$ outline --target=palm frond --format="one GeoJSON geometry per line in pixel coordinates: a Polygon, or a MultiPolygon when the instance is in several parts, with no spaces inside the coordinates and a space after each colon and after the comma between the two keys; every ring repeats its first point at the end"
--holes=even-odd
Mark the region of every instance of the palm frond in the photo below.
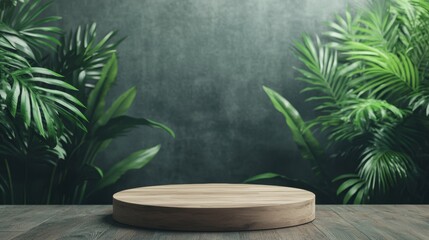
{"type": "Polygon", "coordinates": [[[366,183],[365,180],[361,179],[359,175],[355,174],[344,174],[334,179],[333,182],[336,182],[341,180],[343,181],[337,190],[337,195],[341,195],[341,194],[345,193],[343,199],[343,204],[349,203],[349,201],[353,199],[353,203],[355,204],[359,204],[367,202],[369,200],[369,196],[367,190],[365,186],[366,183]]]}
{"type": "Polygon", "coordinates": [[[57,119],[62,115],[68,120],[77,124],[85,129],[82,122],[86,120],[85,116],[75,107],[83,105],[73,96],[61,91],[55,90],[55,88],[70,89],[75,91],[74,87],[59,79],[60,75],[47,69],[43,68],[27,67],[29,68],[19,69],[11,72],[8,78],[12,87],[7,93],[7,105],[9,110],[13,116],[19,115],[23,120],[27,128],[33,120],[39,132],[43,136],[55,136],[60,127],[57,121],[52,121],[52,119],[57,119]]]}
{"type": "Polygon", "coordinates": [[[325,34],[328,43],[324,44],[317,38],[314,43],[309,37],[305,37],[296,47],[298,59],[305,65],[298,70],[302,75],[299,80],[306,82],[308,86],[302,91],[313,91],[314,95],[306,100],[316,101],[319,115],[308,123],[306,129],[314,127],[325,132],[329,140],[327,146],[332,147],[332,162],[344,164],[352,174],[341,175],[334,181],[341,181],[337,193],[342,196],[343,202],[364,203],[377,201],[381,197],[386,199],[389,194],[427,188],[418,179],[426,179],[429,174],[427,161],[429,141],[428,135],[429,129],[429,70],[429,2],[425,0],[371,0],[367,8],[360,10],[355,15],[347,11],[344,16],[337,16],[336,20],[327,25],[331,28],[325,34]],[[409,187],[414,184],[420,187],[409,187]]]}
{"type": "Polygon", "coordinates": [[[396,14],[391,14],[390,10],[391,8],[391,1],[382,1],[372,0],[369,4],[370,11],[365,11],[360,19],[359,23],[356,27],[356,33],[355,37],[359,42],[363,42],[367,45],[390,52],[395,53],[403,49],[399,42],[399,30],[400,26],[398,23],[396,14]]]}
{"type": "Polygon", "coordinates": [[[350,100],[345,102],[345,107],[340,110],[339,114],[343,116],[345,123],[349,122],[356,126],[362,130],[367,129],[371,123],[385,124],[387,122],[394,122],[404,117],[405,113],[404,111],[389,103],[387,101],[375,99],[358,99],[354,100],[350,100]]]}
{"type": "Polygon", "coordinates": [[[406,52],[416,66],[419,70],[421,80],[428,80],[429,44],[429,6],[426,1],[416,0],[396,0],[393,5],[392,10],[398,17],[398,21],[400,22],[401,26],[399,35],[401,40],[406,48],[406,52]]]}
{"type": "Polygon", "coordinates": [[[18,3],[23,3],[26,1],[24,0],[4,0],[0,2],[0,10],[6,9],[12,7],[16,7],[18,3]]]}
{"type": "Polygon", "coordinates": [[[397,185],[399,181],[404,181],[414,176],[416,171],[416,167],[410,156],[403,152],[395,151],[390,149],[375,146],[369,147],[362,153],[362,161],[360,166],[359,175],[362,179],[365,179],[367,186],[371,192],[380,191],[384,194],[397,185]]]}
{"type": "Polygon", "coordinates": [[[398,54],[398,55],[373,47],[369,45],[357,42],[349,42],[344,53],[348,55],[348,61],[360,61],[365,67],[353,73],[355,76],[353,85],[357,87],[355,92],[360,95],[366,94],[371,98],[387,99],[395,97],[400,97],[405,94],[409,94],[417,90],[420,85],[420,79],[418,69],[407,55],[403,54],[398,54]]]}
{"type": "Polygon", "coordinates": [[[17,7],[12,7],[1,10],[0,16],[0,20],[3,24],[16,32],[21,39],[27,43],[35,53],[33,57],[37,60],[40,60],[43,55],[43,49],[55,49],[56,46],[60,44],[59,40],[55,37],[61,33],[61,29],[57,27],[46,25],[46,24],[54,22],[62,18],[56,16],[42,17],[47,8],[51,5],[50,1],[43,4],[42,5],[41,0],[36,0],[19,3],[17,7]]]}
{"type": "Polygon", "coordinates": [[[417,110],[423,112],[424,115],[429,116],[429,88],[427,87],[423,88],[420,91],[413,93],[410,97],[409,105],[411,106],[413,112],[417,110]]]}
{"type": "Polygon", "coordinates": [[[116,52],[116,48],[123,39],[116,41],[112,41],[117,32],[112,31],[105,35],[101,40],[97,41],[97,28],[95,23],[88,25],[80,26],[75,30],[68,33],[68,36],[62,36],[61,40],[61,44],[57,49],[55,59],[53,59],[53,68],[64,76],[67,81],[78,89],[80,90],[77,96],[82,101],[86,98],[90,89],[94,88],[97,82],[101,77],[103,67],[105,66],[112,55],[116,52]]]}
{"type": "MultiPolygon", "coordinates": [[[[14,50],[19,52],[20,48],[15,48],[16,44],[5,45],[11,50],[6,50],[4,44],[0,44],[0,70],[2,73],[2,83],[5,87],[4,97],[7,108],[14,117],[18,115],[22,118],[27,128],[33,121],[37,129],[41,135],[45,137],[49,136],[52,137],[56,136],[60,129],[58,121],[53,121],[53,119],[58,119],[60,115],[63,115],[69,120],[76,123],[84,128],[81,121],[86,119],[80,111],[75,106],[83,106],[78,100],[71,95],[55,89],[63,89],[76,90],[75,88],[60,79],[62,76],[46,68],[32,67],[26,59],[13,51],[14,50]]],[[[17,43],[18,36],[13,40],[17,43]]],[[[6,37],[2,33],[0,37],[6,37]]],[[[24,43],[26,41],[20,40],[24,43]]]]}
{"type": "Polygon", "coordinates": [[[353,15],[347,10],[344,17],[337,15],[336,20],[328,23],[330,30],[324,33],[324,35],[329,37],[333,41],[328,43],[328,47],[329,46],[335,49],[341,48],[342,45],[341,42],[348,41],[357,41],[356,37],[357,33],[357,27],[359,24],[361,16],[358,14],[353,15]]]}
{"type": "Polygon", "coordinates": [[[315,45],[308,36],[304,36],[303,43],[297,43],[295,47],[296,51],[298,52],[300,61],[305,65],[306,69],[297,69],[303,75],[298,79],[312,85],[302,90],[303,92],[314,91],[318,92],[321,96],[312,97],[307,100],[312,101],[316,100],[322,102],[316,110],[326,111],[328,112],[339,108],[342,101],[347,98],[348,88],[348,80],[345,73],[351,70],[358,65],[338,67],[337,52],[326,46],[322,46],[319,39],[317,37],[315,45]]]}
{"type": "Polygon", "coordinates": [[[337,142],[346,140],[351,141],[371,131],[374,126],[379,126],[391,123],[395,123],[406,115],[406,111],[402,110],[391,104],[383,100],[371,99],[352,99],[343,101],[343,107],[339,110],[326,115],[319,116],[312,120],[313,125],[320,125],[323,132],[329,130],[329,139],[337,142]]]}

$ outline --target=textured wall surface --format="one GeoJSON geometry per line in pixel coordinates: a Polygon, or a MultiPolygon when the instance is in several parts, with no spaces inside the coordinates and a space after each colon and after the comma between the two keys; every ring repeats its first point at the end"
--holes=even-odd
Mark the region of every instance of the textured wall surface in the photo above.
{"type": "Polygon", "coordinates": [[[162,144],[162,150],[153,161],[143,169],[129,173],[114,187],[105,191],[105,201],[110,201],[109,194],[114,191],[128,187],[172,183],[211,182],[240,182],[255,174],[268,171],[276,171],[293,177],[312,178],[308,164],[302,162],[281,115],[275,111],[262,89],[262,85],[266,85],[282,93],[298,108],[307,120],[313,115],[312,106],[304,102],[304,96],[298,93],[304,84],[293,79],[298,75],[292,68],[299,64],[291,51],[293,41],[298,40],[303,32],[320,33],[325,29],[323,22],[334,18],[335,13],[341,13],[349,5],[364,1],[326,0],[129,0],[125,1],[107,0],[56,0],[50,12],[64,17],[60,25],[66,29],[73,29],[79,24],[97,22],[101,34],[113,29],[119,30],[119,35],[128,37],[119,48],[120,67],[118,83],[114,91],[115,96],[132,86],[139,86],[139,95],[130,115],[143,116],[165,123],[175,131],[178,137],[174,140],[160,130],[148,129],[137,129],[128,136],[118,140],[98,159],[106,166],[139,148],[162,144]]]}

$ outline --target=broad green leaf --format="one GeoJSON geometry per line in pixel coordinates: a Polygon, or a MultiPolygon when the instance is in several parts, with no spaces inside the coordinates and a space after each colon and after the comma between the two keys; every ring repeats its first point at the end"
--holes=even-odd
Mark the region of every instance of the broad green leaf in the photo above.
{"type": "Polygon", "coordinates": [[[28,127],[30,125],[31,121],[31,104],[28,90],[24,87],[21,89],[20,104],[21,102],[20,112],[23,117],[25,125],[28,127]]]}
{"type": "Polygon", "coordinates": [[[68,100],[74,104],[75,104],[81,107],[85,107],[78,99],[71,95],[65,92],[57,90],[54,90],[46,88],[39,87],[35,87],[33,88],[44,92],[45,92],[62,97],[68,100]]]}
{"type": "Polygon", "coordinates": [[[117,117],[125,113],[129,108],[134,101],[136,94],[136,88],[132,87],[116,99],[112,105],[100,118],[97,123],[97,127],[105,125],[110,119],[117,117]]]}
{"type": "Polygon", "coordinates": [[[356,196],[359,190],[360,189],[364,186],[364,182],[359,182],[355,184],[349,189],[349,190],[344,197],[343,201],[343,205],[344,204],[348,203],[353,196],[358,197],[356,196]]]}
{"type": "Polygon", "coordinates": [[[35,56],[31,48],[25,41],[20,38],[16,36],[7,34],[3,34],[3,36],[13,47],[27,55],[32,59],[35,59],[35,56]]]}
{"type": "Polygon", "coordinates": [[[107,62],[102,71],[101,76],[97,83],[95,87],[91,92],[88,99],[86,115],[91,122],[96,122],[99,118],[101,114],[104,110],[105,102],[105,97],[107,93],[110,89],[113,83],[116,79],[117,73],[117,60],[115,54],[113,54],[108,62],[107,62]]]}
{"type": "Polygon", "coordinates": [[[29,78],[28,81],[35,82],[43,83],[48,84],[54,86],[60,87],[72,90],[77,90],[76,88],[69,84],[61,80],[54,79],[50,78],[38,77],[32,77],[34,78],[29,78]]]}
{"type": "Polygon", "coordinates": [[[140,126],[147,126],[155,128],[159,128],[167,132],[173,137],[175,137],[174,132],[168,127],[163,124],[148,119],[142,118],[136,118],[128,116],[120,116],[115,118],[114,118],[109,121],[104,125],[100,127],[95,131],[94,136],[100,140],[104,140],[114,138],[120,136],[129,130],[135,127],[140,126]]]}
{"type": "Polygon", "coordinates": [[[53,118],[52,115],[52,113],[49,108],[46,107],[43,101],[44,100],[38,99],[38,103],[43,114],[43,118],[45,121],[48,132],[48,136],[51,137],[55,136],[56,134],[56,129],[55,125],[56,123],[53,118]]]}
{"type": "Polygon", "coordinates": [[[40,107],[39,106],[36,95],[32,92],[31,91],[31,96],[32,102],[31,100],[32,111],[32,115],[38,131],[39,131],[39,134],[44,137],[46,136],[41,115],[40,107]]]}
{"type": "Polygon", "coordinates": [[[72,104],[63,100],[62,99],[49,96],[47,96],[43,97],[50,100],[58,106],[60,106],[67,111],[77,116],[81,119],[87,121],[87,119],[83,113],[77,108],[72,104]]]}
{"type": "Polygon", "coordinates": [[[349,179],[344,182],[338,187],[337,191],[337,195],[339,195],[344,191],[354,185],[359,182],[360,182],[362,181],[358,178],[351,178],[353,179],[349,179]]]}
{"type": "Polygon", "coordinates": [[[250,178],[247,179],[243,182],[247,183],[256,181],[260,180],[276,178],[285,178],[285,176],[280,174],[274,173],[262,173],[264,174],[259,174],[250,178]]]}
{"type": "Polygon", "coordinates": [[[287,124],[292,133],[293,140],[297,145],[303,158],[304,159],[312,163],[316,176],[321,174],[320,162],[324,160],[324,152],[319,143],[313,135],[308,128],[306,124],[302,119],[297,110],[285,99],[281,95],[274,91],[266,87],[263,87],[265,92],[266,92],[275,108],[284,116],[287,124]]]}
{"type": "Polygon", "coordinates": [[[361,188],[358,193],[357,193],[355,198],[353,204],[362,204],[364,202],[364,198],[365,190],[364,188],[361,188]]]}
{"type": "Polygon", "coordinates": [[[51,70],[45,68],[37,67],[30,67],[32,68],[22,69],[14,72],[15,75],[30,74],[35,74],[35,73],[44,75],[51,76],[59,78],[63,77],[63,76],[51,70]]]}
{"type": "Polygon", "coordinates": [[[131,154],[126,158],[120,161],[111,167],[106,173],[103,178],[99,181],[94,190],[97,191],[114,183],[120,179],[120,177],[130,170],[134,170],[142,168],[151,161],[156,154],[157,154],[160,149],[160,145],[147,149],[140,150],[131,154]]]}
{"type": "Polygon", "coordinates": [[[18,81],[15,80],[12,87],[11,92],[8,96],[11,96],[9,101],[9,111],[10,111],[12,116],[16,116],[16,114],[18,106],[18,102],[21,90],[21,86],[20,86],[18,81]]]}
{"type": "Polygon", "coordinates": [[[285,182],[285,185],[291,187],[295,187],[308,190],[311,191],[317,195],[322,195],[326,197],[327,199],[332,198],[331,194],[327,191],[314,184],[301,180],[297,179],[293,179],[283,175],[269,172],[270,173],[263,173],[252,177],[247,179],[243,182],[248,183],[249,183],[257,181],[271,179],[276,178],[280,179],[285,182]]]}

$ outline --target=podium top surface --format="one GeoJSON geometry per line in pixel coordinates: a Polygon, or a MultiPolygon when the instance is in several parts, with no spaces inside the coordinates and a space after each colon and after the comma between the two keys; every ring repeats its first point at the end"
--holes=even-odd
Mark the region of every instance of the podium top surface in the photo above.
{"type": "Polygon", "coordinates": [[[256,207],[290,205],[296,203],[309,202],[314,200],[315,195],[308,191],[296,188],[267,185],[245,184],[179,184],[175,185],[165,185],[145,187],[130,189],[119,192],[113,195],[114,199],[125,204],[133,204],[141,206],[154,206],[163,207],[186,208],[249,208],[256,207]]]}

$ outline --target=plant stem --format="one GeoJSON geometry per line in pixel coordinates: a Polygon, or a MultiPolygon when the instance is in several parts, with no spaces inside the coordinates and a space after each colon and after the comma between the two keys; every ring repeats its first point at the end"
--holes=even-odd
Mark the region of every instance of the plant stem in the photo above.
{"type": "Polygon", "coordinates": [[[81,189],[80,194],[78,201],[79,204],[81,204],[83,200],[85,193],[87,185],[87,181],[84,181],[84,183],[81,189]]]}
{"type": "Polygon", "coordinates": [[[26,206],[27,202],[27,191],[28,175],[28,166],[27,159],[25,159],[24,168],[25,173],[24,182],[24,190],[23,195],[24,193],[23,200],[24,203],[26,206]]]}
{"type": "Polygon", "coordinates": [[[54,180],[57,167],[57,165],[55,165],[52,170],[49,186],[48,191],[47,197],[47,201],[46,204],[49,204],[51,200],[51,197],[53,185],[54,180]]]}
{"type": "Polygon", "coordinates": [[[5,158],[4,162],[5,160],[5,165],[8,177],[9,182],[10,196],[11,204],[14,204],[14,189],[12,179],[10,168],[7,160],[5,158]]]}
{"type": "Polygon", "coordinates": [[[70,203],[74,204],[76,200],[79,188],[79,186],[76,186],[73,193],[72,199],[69,199],[72,201],[70,203]]]}

